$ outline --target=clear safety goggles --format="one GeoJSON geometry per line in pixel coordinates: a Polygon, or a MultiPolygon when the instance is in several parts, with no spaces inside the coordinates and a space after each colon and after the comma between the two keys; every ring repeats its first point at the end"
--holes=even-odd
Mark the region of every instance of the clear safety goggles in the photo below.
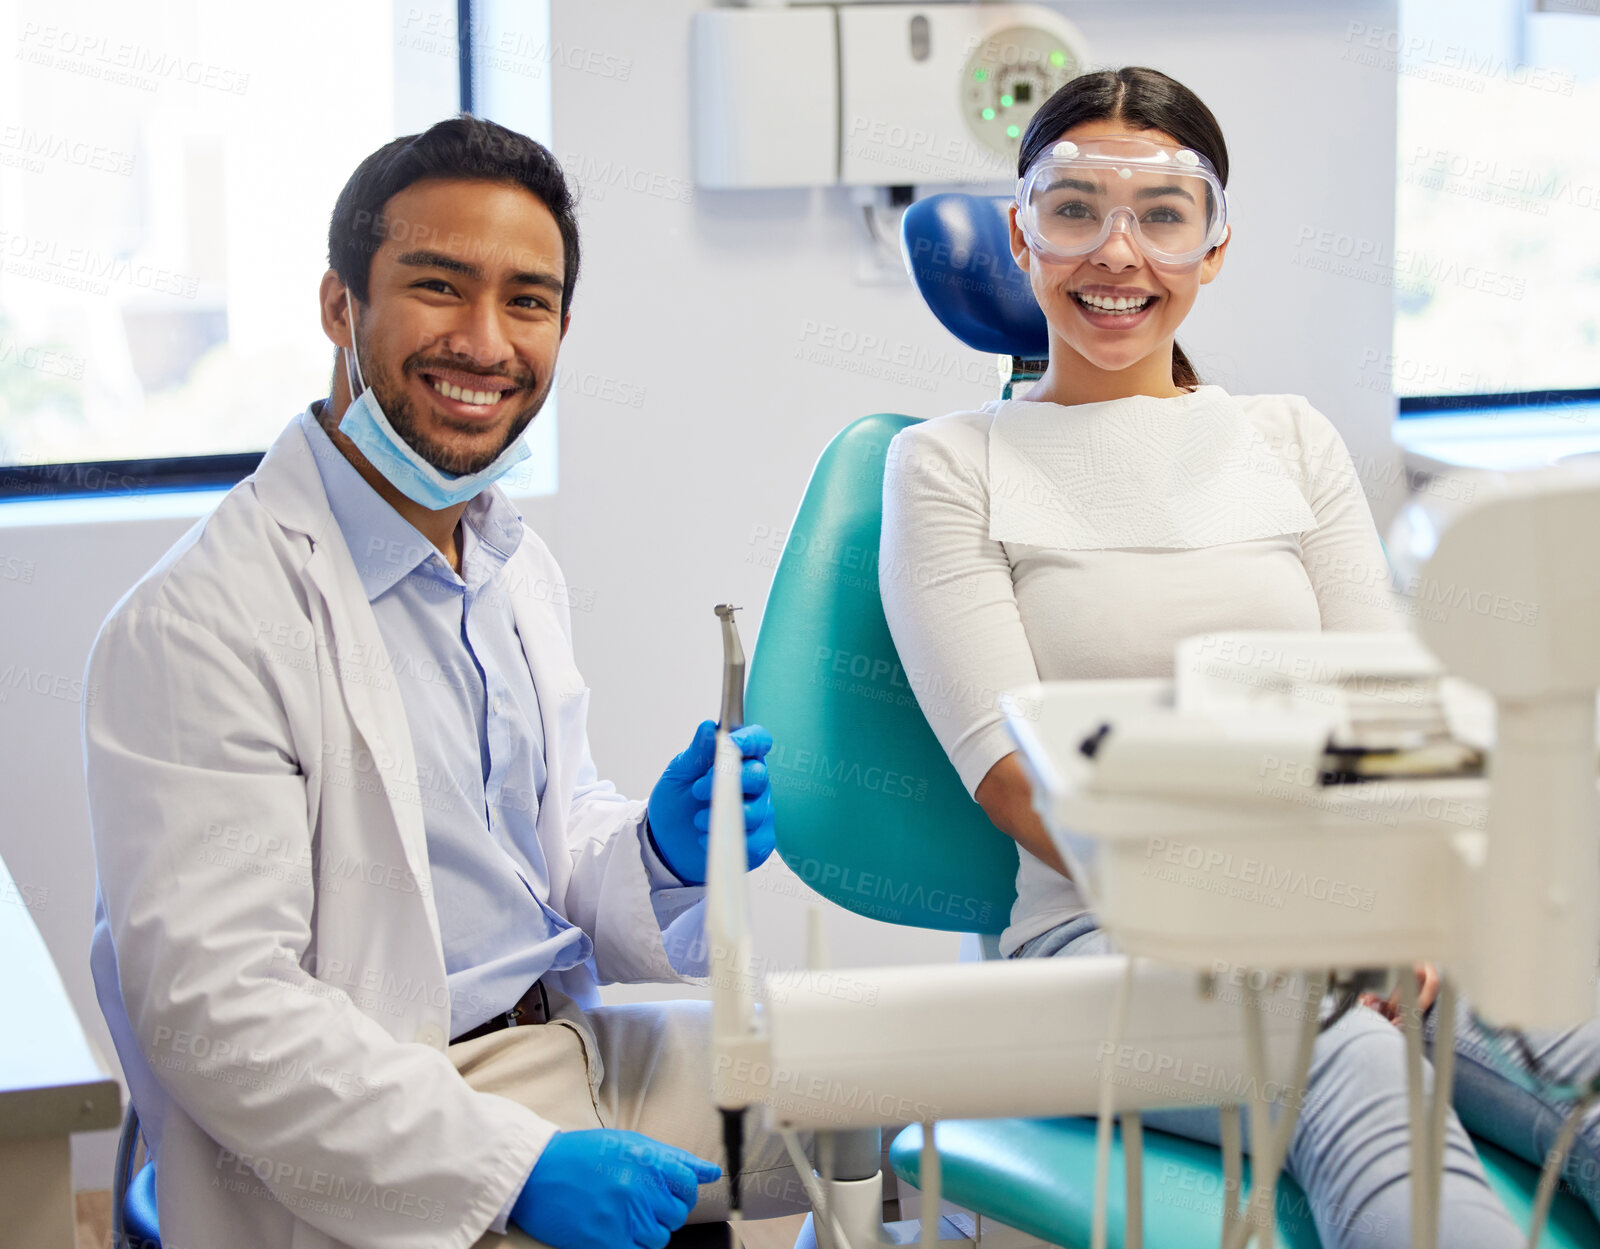
{"type": "Polygon", "coordinates": [[[1170,147],[1130,135],[1054,143],[1025,173],[1017,185],[1018,223],[1031,251],[1048,261],[1063,262],[1094,252],[1105,244],[1115,228],[1125,231],[1151,265],[1171,269],[1190,268],[1225,238],[1226,200],[1222,183],[1207,158],[1190,149],[1170,147]]]}

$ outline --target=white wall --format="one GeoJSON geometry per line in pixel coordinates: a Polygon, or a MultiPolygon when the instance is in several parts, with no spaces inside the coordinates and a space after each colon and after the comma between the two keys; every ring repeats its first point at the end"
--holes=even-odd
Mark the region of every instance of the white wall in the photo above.
{"type": "MultiPolygon", "coordinates": [[[[787,527],[816,454],[852,418],[885,409],[929,417],[993,397],[993,362],[953,343],[906,285],[856,285],[859,218],[842,191],[692,192],[688,148],[688,31],[694,0],[555,0],[552,13],[552,74],[555,149],[582,183],[585,258],[571,332],[562,356],[559,495],[524,507],[594,606],[575,618],[579,664],[593,688],[593,747],[601,766],[627,792],[642,794],[701,717],[715,714],[720,677],[714,602],[742,602],[745,644],[754,642],[775,556],[768,538],[787,527]],[[920,358],[919,376],[893,362],[920,358]],[[610,55],[591,63],[574,49],[610,55]]],[[[1381,528],[1401,501],[1388,449],[1392,399],[1363,385],[1363,353],[1390,350],[1389,289],[1307,270],[1299,240],[1308,229],[1386,241],[1393,236],[1394,75],[1347,60],[1351,22],[1394,26],[1394,0],[1341,4],[1100,0],[1058,6],[1084,29],[1098,64],[1152,64],[1192,86],[1219,116],[1230,144],[1236,237],[1223,276],[1205,291],[1181,338],[1205,377],[1236,390],[1304,392],[1339,426],[1365,474],[1381,528]]],[[[87,974],[94,885],[77,729],[80,708],[69,685],[63,697],[0,689],[0,757],[5,786],[0,855],[36,899],[34,914],[90,1033],[112,1057],[87,974]]],[[[105,611],[190,523],[182,518],[42,523],[0,506],[0,568],[28,567],[31,581],[0,577],[0,673],[12,664],[75,682],[105,611]]],[[[898,929],[833,911],[828,927],[835,961],[858,964],[954,957],[953,936],[898,929]]],[[[806,891],[776,863],[762,872],[757,936],[776,966],[799,961],[806,891]]],[[[104,1187],[111,1165],[105,1137],[77,1142],[77,1183],[104,1187]]]]}

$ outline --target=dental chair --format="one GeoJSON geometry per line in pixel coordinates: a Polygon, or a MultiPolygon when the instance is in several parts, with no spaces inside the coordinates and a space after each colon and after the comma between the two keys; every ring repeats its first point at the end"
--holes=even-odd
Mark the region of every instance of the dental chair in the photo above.
{"type": "MultiPolygon", "coordinates": [[[[746,697],[747,718],[769,728],[778,746],[768,760],[781,859],[813,890],[850,911],[892,923],[977,934],[991,958],[1015,897],[1016,849],[970,798],[917,705],[916,690],[931,674],[908,674],[900,663],[882,610],[877,574],[883,472],[889,441],[915,418],[880,413],[857,420],[832,438],[812,473],[775,574],[751,662],[746,697]]],[[[1095,1183],[1095,1121],[1085,1118],[942,1121],[934,1129],[944,1199],[976,1215],[977,1243],[1000,1249],[1089,1246],[1095,1183]]],[[[1006,200],[947,193],[916,202],[903,219],[902,242],[911,276],[938,319],[968,346],[1009,358],[1012,383],[1037,375],[1048,347],[1044,318],[1009,254],[1006,200]]],[[[1142,1242],[1150,1249],[1188,1249],[1221,1243],[1224,1176],[1218,1148],[1144,1128],[1142,1242]]],[[[1528,1226],[1538,1170],[1486,1142],[1477,1143],[1491,1185],[1524,1230],[1528,1226]]],[[[1549,1249],[1576,1249],[1600,1242],[1600,1230],[1583,1202],[1564,1189],[1557,1196],[1541,1244],[1549,1249]]],[[[1284,1174],[1277,1190],[1277,1240],[1291,1249],[1318,1249],[1319,1240],[1304,1193],[1284,1174]]],[[[1108,1171],[1108,1242],[1121,1249],[1127,1227],[1120,1132],[1108,1171]]],[[[915,1125],[900,1132],[889,1153],[899,1180],[918,1186],[923,1130],[915,1125]]]]}

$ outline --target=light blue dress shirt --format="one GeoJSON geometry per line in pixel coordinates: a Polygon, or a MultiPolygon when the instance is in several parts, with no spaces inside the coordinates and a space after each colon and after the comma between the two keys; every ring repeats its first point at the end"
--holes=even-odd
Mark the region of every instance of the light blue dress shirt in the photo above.
{"type": "Polygon", "coordinates": [[[549,876],[535,827],[547,776],[538,698],[501,575],[523,538],[522,518],[498,490],[485,491],[467,505],[460,528],[461,574],[457,574],[435,547],[369,485],[339,451],[308,409],[301,418],[332,509],[368,596],[397,679],[414,748],[432,880],[451,995],[451,1036],[460,1035],[513,1006],[539,976],[577,966],[593,955],[591,939],[549,906],[549,876]]]}

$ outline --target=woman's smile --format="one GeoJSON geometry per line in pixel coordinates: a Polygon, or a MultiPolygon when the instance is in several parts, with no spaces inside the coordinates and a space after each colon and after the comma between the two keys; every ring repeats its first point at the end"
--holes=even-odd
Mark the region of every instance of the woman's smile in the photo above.
{"type": "Polygon", "coordinates": [[[1071,292],[1071,302],[1085,321],[1097,328],[1117,330],[1129,329],[1145,322],[1157,306],[1161,297],[1145,288],[1132,286],[1084,285],[1071,292]]]}

